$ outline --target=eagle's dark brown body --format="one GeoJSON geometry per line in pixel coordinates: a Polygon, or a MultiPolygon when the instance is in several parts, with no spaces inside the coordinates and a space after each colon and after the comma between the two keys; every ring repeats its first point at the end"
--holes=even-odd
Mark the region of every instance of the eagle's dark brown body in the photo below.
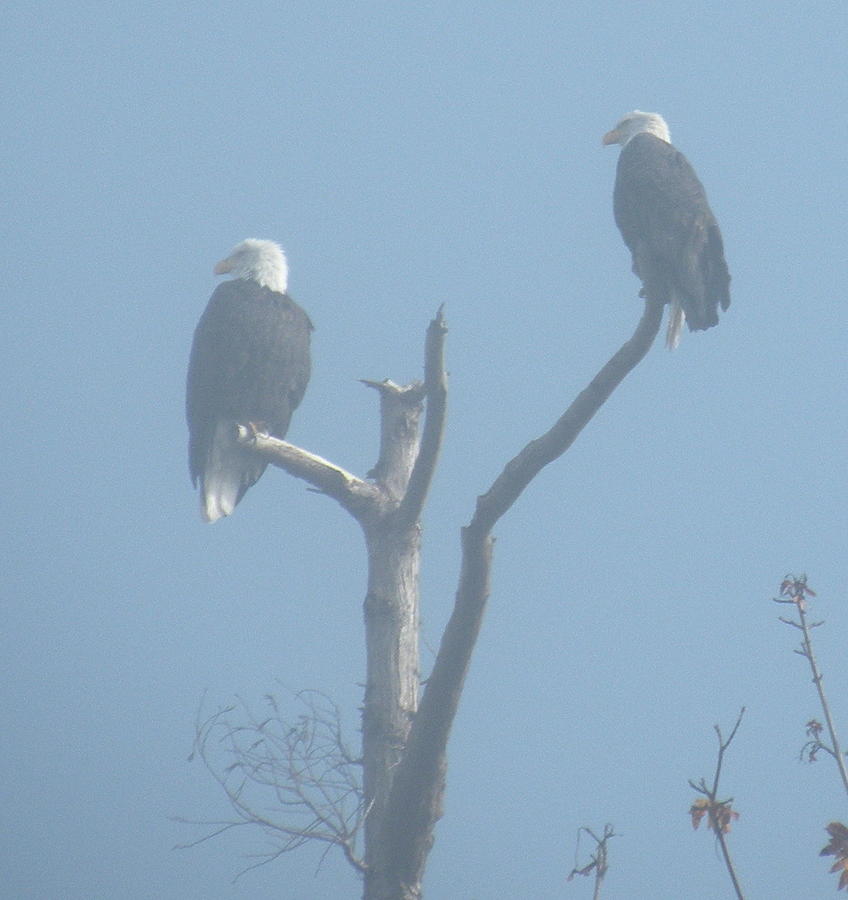
{"type": "Polygon", "coordinates": [[[690,331],[703,330],[718,324],[718,307],[725,311],[730,303],[729,285],[730,277],[724,257],[722,237],[700,181],[686,158],[669,143],[650,133],[639,133],[632,137],[620,151],[614,194],[614,217],[633,258],[633,271],[643,281],[643,296],[681,306],[690,331]]]}
{"type": "Polygon", "coordinates": [[[266,465],[259,457],[235,444],[235,424],[253,424],[281,439],[286,435],[292,413],[302,399],[310,374],[310,334],[313,327],[306,313],[286,294],[279,293],[248,279],[237,278],[217,286],[195,330],[188,371],[186,409],[189,432],[189,465],[192,481],[201,488],[201,510],[208,522],[229,514],[247,490],[264,472],[266,465]]]}

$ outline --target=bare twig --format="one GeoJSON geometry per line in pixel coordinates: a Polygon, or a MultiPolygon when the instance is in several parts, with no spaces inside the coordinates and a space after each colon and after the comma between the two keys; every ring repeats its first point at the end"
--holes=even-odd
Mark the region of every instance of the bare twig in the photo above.
{"type": "Polygon", "coordinates": [[[735,736],[745,712],[745,707],[742,707],[736,722],[727,740],[723,739],[720,726],[714,725],[719,744],[718,756],[712,786],[708,786],[703,778],[696,782],[689,780],[690,786],[705,798],[696,800],[690,809],[693,827],[697,828],[704,814],[708,815],[709,827],[715,834],[720,845],[724,861],[738,900],[744,899],[735,869],[730,856],[726,835],[730,829],[731,821],[738,818],[738,813],[732,809],[733,798],[718,800],[718,789],[724,755],[735,736]]]}
{"type": "Polygon", "coordinates": [[[581,827],[578,831],[578,839],[575,854],[575,867],[569,875],[567,880],[572,881],[575,875],[588,876],[594,873],[595,881],[593,895],[593,900],[600,900],[602,883],[609,867],[608,860],[608,842],[615,834],[612,824],[605,824],[603,837],[599,838],[589,827],[581,827]],[[590,854],[590,862],[582,867],[578,866],[576,856],[579,851],[580,834],[585,831],[595,842],[596,848],[594,853],[590,854]]]}
{"type": "Polygon", "coordinates": [[[844,789],[848,792],[848,773],[831,714],[830,707],[823,688],[823,677],[814,654],[811,639],[811,629],[821,626],[822,622],[808,622],[807,615],[808,597],[816,597],[815,592],[807,586],[807,577],[803,574],[799,576],[786,575],[780,586],[780,596],[772,600],[777,603],[793,605],[798,615],[798,621],[779,616],[781,622],[802,631],[801,648],[793,651],[807,659],[818,695],[830,738],[830,746],[820,740],[822,725],[814,719],[807,722],[807,733],[810,739],[802,751],[802,756],[806,750],[810,762],[814,760],[819,749],[823,750],[833,758],[837,765],[844,789]]]}
{"type": "Polygon", "coordinates": [[[361,762],[348,751],[342,735],[339,710],[330,699],[316,691],[301,691],[294,695],[305,711],[290,722],[282,718],[275,697],[265,697],[271,714],[261,720],[256,718],[242,700],[238,704],[239,718],[247,720],[247,724],[234,724],[230,715],[238,708],[232,705],[197,721],[194,749],[191,758],[198,757],[222,789],[237,817],[236,822],[177,820],[212,827],[212,831],[179,848],[192,847],[241,825],[258,827],[274,840],[277,849],[260,855],[260,861],[245,868],[235,877],[269,862],[313,839],[341,849],[352,866],[362,872],[364,867],[356,849],[357,836],[365,816],[360,779],[361,762]],[[269,790],[279,808],[273,815],[259,810],[266,805],[269,790]]]}

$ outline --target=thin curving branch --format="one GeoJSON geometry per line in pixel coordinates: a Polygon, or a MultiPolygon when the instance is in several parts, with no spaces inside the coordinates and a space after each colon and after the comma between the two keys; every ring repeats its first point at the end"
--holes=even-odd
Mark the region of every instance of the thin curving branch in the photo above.
{"type": "Polygon", "coordinates": [[[478,498],[476,512],[469,528],[487,532],[511,506],[539,471],[564,453],[616,388],[644,357],[654,341],[662,319],[663,304],[648,300],[643,315],[633,335],[604,366],[547,433],[528,443],[522,451],[508,463],[487,493],[478,498]]]}
{"type": "Polygon", "coordinates": [[[409,735],[406,749],[396,773],[388,807],[384,834],[392,846],[391,858],[397,861],[399,882],[408,886],[419,882],[433,838],[433,828],[441,814],[447,739],[457,711],[464,680],[479,632],[489,592],[492,548],[491,529],[541,469],[564,453],[622,380],[641,362],[658,333],[664,305],[648,300],[634,334],[607,363],[546,434],[528,444],[506,467],[486,494],[479,497],[472,521],[462,531],[462,566],[454,609],[441,641],[440,648],[409,735]]]}
{"type": "Polygon", "coordinates": [[[417,522],[420,517],[434,473],[441,447],[445,424],[447,393],[447,377],[444,366],[444,347],[447,328],[443,315],[443,306],[440,306],[435,318],[431,321],[427,331],[425,347],[425,374],[424,389],[426,400],[426,414],[419,451],[402,502],[396,515],[401,525],[417,522]]]}

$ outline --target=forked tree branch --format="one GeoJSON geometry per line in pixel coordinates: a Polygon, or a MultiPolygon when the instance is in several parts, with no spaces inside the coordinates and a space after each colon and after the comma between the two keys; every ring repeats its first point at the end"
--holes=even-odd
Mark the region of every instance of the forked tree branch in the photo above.
{"type": "Polygon", "coordinates": [[[441,814],[447,740],[458,706],[462,687],[481,624],[489,591],[492,547],[491,529],[520,495],[533,478],[543,467],[564,453],[618,385],[644,357],[654,341],[662,319],[663,304],[648,300],[636,331],[600,371],[546,434],[528,444],[505,468],[486,494],[479,497],[473,519],[462,531],[462,566],[454,609],[443,636],[438,654],[411,729],[407,745],[397,770],[387,812],[384,835],[392,847],[391,858],[397,862],[399,883],[409,886],[419,884],[432,841],[434,826],[441,814]]]}
{"type": "MultiPolygon", "coordinates": [[[[345,840],[335,842],[365,876],[368,896],[377,896],[383,889],[382,873],[386,871],[385,848],[374,836],[379,832],[398,761],[404,750],[410,722],[416,713],[420,684],[418,664],[418,577],[420,550],[420,517],[439,454],[444,427],[447,386],[444,362],[445,323],[440,309],[428,328],[425,350],[425,382],[400,386],[388,380],[363,382],[380,394],[380,456],[365,480],[312,453],[249,428],[239,428],[239,440],[273,464],[302,479],[334,499],[361,523],[368,553],[368,587],[364,604],[366,635],[366,688],[362,714],[363,770],[362,803],[365,838],[365,859],[360,863],[345,840]],[[422,436],[418,426],[423,409],[426,414],[422,436]]],[[[312,835],[293,827],[292,841],[305,840],[312,835]]],[[[237,793],[229,796],[236,811],[247,819],[238,803],[237,793]]],[[[326,841],[316,816],[315,837],[326,841]]],[[[282,783],[292,781],[291,771],[282,783]]]]}
{"type": "Polygon", "coordinates": [[[697,827],[704,812],[708,815],[709,826],[716,836],[720,846],[725,865],[732,883],[737,900],[745,900],[729,850],[726,835],[729,830],[732,819],[738,818],[738,814],[732,809],[733,798],[721,801],[717,799],[720,778],[724,755],[736,735],[746,709],[742,707],[733,729],[725,741],[719,725],[714,726],[719,746],[716,767],[712,787],[708,786],[703,778],[698,782],[688,780],[691,787],[704,796],[705,800],[696,802],[691,809],[694,827],[697,827]]]}
{"type": "MultiPolygon", "coordinates": [[[[375,718],[374,688],[387,679],[373,675],[374,664],[385,665],[385,652],[370,652],[364,720],[366,831],[379,832],[366,837],[365,875],[373,897],[417,897],[444,791],[445,750],[489,594],[492,542],[491,529],[543,467],[563,454],[618,385],[643,358],[655,339],[662,317],[663,305],[649,300],[633,336],[616,353],[547,433],[528,444],[505,468],[486,493],[478,498],[473,518],[462,531],[462,568],[454,607],[418,711],[404,687],[388,704],[401,718],[388,728],[375,718]],[[395,759],[375,783],[376,774],[369,775],[368,758],[377,748],[395,759]],[[403,715],[411,712],[411,728],[404,727],[403,715]],[[385,741],[398,740],[396,745],[381,746],[385,741]]],[[[424,385],[397,386],[389,382],[366,382],[380,391],[382,413],[381,456],[368,481],[285,441],[240,429],[240,440],[263,455],[271,463],[304,480],[337,501],[362,524],[369,549],[369,588],[365,603],[367,644],[380,648],[380,627],[388,615],[393,622],[392,641],[417,630],[417,602],[406,610],[408,582],[417,584],[418,522],[439,453],[444,425],[447,386],[443,358],[445,327],[441,309],[428,328],[424,385]],[[417,417],[426,396],[426,418],[421,441],[418,445],[417,417]]]]}
{"type": "Polygon", "coordinates": [[[382,489],[386,500],[380,513],[385,514],[394,512],[404,496],[419,450],[420,442],[419,425],[425,391],[420,381],[401,386],[388,379],[381,381],[361,379],[361,383],[377,392],[380,399],[380,442],[379,457],[374,467],[367,473],[367,477],[374,480],[382,489]]]}
{"type": "Polygon", "coordinates": [[[240,443],[258,452],[270,463],[305,481],[337,502],[359,521],[388,512],[393,500],[400,503],[396,513],[398,526],[411,525],[418,521],[433,477],[443,437],[446,409],[447,379],[444,367],[444,345],[447,328],[441,306],[428,328],[425,347],[425,382],[400,387],[389,381],[362,380],[364,384],[378,391],[382,399],[396,405],[399,401],[414,406],[426,397],[425,418],[422,437],[408,481],[405,466],[387,458],[399,448],[405,453],[409,445],[394,439],[392,416],[384,411],[380,458],[372,473],[377,483],[361,479],[336,464],[286,441],[237,425],[237,435],[240,443]],[[393,474],[398,476],[398,485],[391,484],[393,474]]]}

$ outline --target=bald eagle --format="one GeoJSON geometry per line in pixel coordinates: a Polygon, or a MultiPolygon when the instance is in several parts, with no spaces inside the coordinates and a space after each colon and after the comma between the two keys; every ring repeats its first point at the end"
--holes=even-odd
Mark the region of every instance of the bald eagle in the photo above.
{"type": "Polygon", "coordinates": [[[718,307],[725,311],[730,303],[729,287],[730,277],[724,257],[722,237],[701,183],[687,159],[671,144],[668,126],[660,115],[636,110],[627,114],[603,138],[603,145],[621,144],[614,193],[614,213],[616,222],[632,255],[632,269],[644,284],[640,296],[670,304],[670,310],[666,344],[670,348],[677,346],[684,320],[691,331],[704,330],[718,324],[718,307]]]}
{"type": "Polygon", "coordinates": [[[189,467],[193,485],[200,488],[200,510],[204,521],[213,522],[230,514],[248,489],[260,478],[267,464],[236,442],[236,424],[258,428],[282,439],[286,435],[292,413],[302,400],[310,374],[310,334],[313,327],[307,314],[287,294],[288,266],[281,246],[269,240],[247,239],[233,248],[228,257],[215,265],[214,274],[230,273],[234,278],[217,286],[195,330],[187,376],[186,412],[189,432],[189,467]]]}

